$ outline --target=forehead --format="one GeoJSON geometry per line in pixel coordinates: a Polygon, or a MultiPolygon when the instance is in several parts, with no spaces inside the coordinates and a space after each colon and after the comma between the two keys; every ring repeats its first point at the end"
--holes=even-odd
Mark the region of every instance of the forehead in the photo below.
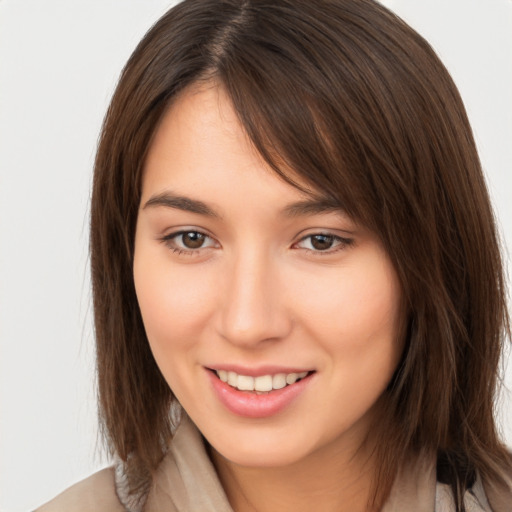
{"type": "Polygon", "coordinates": [[[255,165],[260,159],[242,128],[234,111],[229,98],[221,87],[210,84],[195,85],[186,89],[174,99],[162,118],[156,130],[147,155],[144,169],[146,174],[167,168],[175,170],[193,170],[199,168],[212,171],[221,162],[225,165],[239,156],[238,166],[243,162],[255,165]]]}
{"type": "Polygon", "coordinates": [[[340,209],[340,205],[306,184],[296,173],[290,172],[291,178],[299,186],[292,186],[277,174],[262,157],[254,147],[241,124],[229,98],[222,87],[210,83],[193,86],[182,92],[169,107],[156,130],[145,161],[142,189],[142,203],[147,202],[152,197],[181,194],[200,196],[213,200],[222,198],[227,187],[231,196],[238,195],[247,201],[251,199],[260,200],[260,207],[270,204],[280,205],[287,202],[304,203],[294,208],[287,209],[289,214],[305,213],[308,208],[312,214],[317,210],[340,209]]]}

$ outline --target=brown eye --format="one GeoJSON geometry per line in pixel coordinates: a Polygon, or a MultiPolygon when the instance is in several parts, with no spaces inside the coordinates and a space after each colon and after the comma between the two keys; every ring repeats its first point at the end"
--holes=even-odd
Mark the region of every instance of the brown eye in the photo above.
{"type": "Polygon", "coordinates": [[[199,232],[192,231],[190,232],[186,232],[181,235],[182,241],[183,246],[189,249],[197,249],[202,247],[205,241],[206,237],[205,235],[199,232]]]}
{"type": "Polygon", "coordinates": [[[180,254],[199,254],[204,249],[218,247],[217,242],[211,237],[199,231],[189,230],[191,231],[181,231],[172,233],[162,238],[161,241],[170,249],[174,252],[180,254]]]}
{"type": "Polygon", "coordinates": [[[330,249],[333,245],[335,241],[335,237],[330,235],[324,235],[320,234],[318,235],[314,235],[310,237],[311,242],[311,246],[316,250],[320,251],[324,251],[330,249]]]}
{"type": "Polygon", "coordinates": [[[301,239],[296,245],[297,248],[305,249],[311,252],[320,253],[331,254],[344,249],[353,244],[353,239],[341,237],[337,235],[326,233],[318,233],[314,234],[308,235],[301,239]]]}

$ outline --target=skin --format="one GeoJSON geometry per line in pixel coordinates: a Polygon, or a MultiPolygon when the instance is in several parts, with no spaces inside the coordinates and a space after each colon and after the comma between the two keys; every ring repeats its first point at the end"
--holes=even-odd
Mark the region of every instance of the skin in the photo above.
{"type": "Polygon", "coordinates": [[[158,128],[146,158],[135,242],[134,275],[137,295],[151,349],[164,376],[179,401],[210,444],[210,455],[234,510],[297,510],[365,510],[373,468],[369,450],[373,442],[368,430],[378,402],[397,367],[402,347],[397,340],[401,315],[401,291],[395,271],[377,236],[337,210],[302,211],[299,207],[290,215],[290,205],[318,198],[321,192],[303,193],[274,174],[250,144],[223,89],[215,84],[187,89],[173,102],[158,128]],[[212,387],[210,369],[227,364],[253,368],[269,365],[303,368],[314,371],[302,393],[282,410],[266,418],[248,418],[232,413],[219,401],[212,387]],[[202,239],[180,235],[182,230],[207,235],[202,239]],[[186,202],[175,197],[185,197],[202,204],[186,202]]]}

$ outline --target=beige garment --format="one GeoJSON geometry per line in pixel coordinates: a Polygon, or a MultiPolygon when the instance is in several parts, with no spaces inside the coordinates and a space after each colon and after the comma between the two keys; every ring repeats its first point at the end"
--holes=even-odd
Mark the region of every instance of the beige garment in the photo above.
{"type": "MultiPolygon", "coordinates": [[[[169,451],[156,472],[143,512],[234,512],[231,508],[211,462],[207,456],[201,436],[194,424],[185,415],[175,435],[169,451]]],[[[400,472],[382,512],[453,512],[454,508],[452,495],[447,485],[436,483],[434,462],[419,461],[400,472]]],[[[36,511],[43,512],[138,512],[123,493],[122,476],[116,475],[113,468],[107,468],[76,484],[36,511]]],[[[490,490],[489,497],[492,507],[488,503],[481,481],[477,480],[474,486],[466,492],[465,503],[467,512],[512,512],[512,494],[490,490]]]]}
{"type": "Polygon", "coordinates": [[[79,482],[66,490],[51,501],[36,510],[38,512],[127,512],[121,504],[115,492],[114,475],[114,468],[106,468],[79,482]]]}

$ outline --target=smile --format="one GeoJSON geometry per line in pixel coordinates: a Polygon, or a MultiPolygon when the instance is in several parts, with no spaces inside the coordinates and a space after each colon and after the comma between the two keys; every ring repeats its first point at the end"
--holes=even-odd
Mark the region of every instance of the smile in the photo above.
{"type": "Polygon", "coordinates": [[[215,395],[223,406],[236,415],[251,418],[264,418],[272,416],[285,410],[312,386],[317,372],[300,370],[284,372],[282,368],[259,370],[254,370],[255,375],[246,375],[252,370],[237,372],[227,368],[219,369],[205,368],[215,395]]]}
{"type": "Polygon", "coordinates": [[[280,373],[273,375],[270,374],[256,377],[238,374],[234,371],[216,370],[215,372],[221,381],[236,389],[244,391],[269,392],[273,390],[277,390],[293,384],[308,375],[307,371],[296,373],[280,373]]]}

